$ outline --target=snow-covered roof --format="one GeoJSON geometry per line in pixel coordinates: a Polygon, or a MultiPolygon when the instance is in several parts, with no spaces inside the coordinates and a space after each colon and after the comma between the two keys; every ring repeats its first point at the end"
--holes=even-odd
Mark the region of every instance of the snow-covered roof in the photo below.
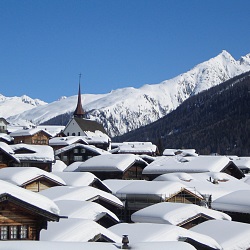
{"type": "Polygon", "coordinates": [[[72,163],[63,170],[63,172],[78,172],[78,167],[83,163],[81,162],[74,162],[72,163]]]}
{"type": "Polygon", "coordinates": [[[88,220],[76,218],[71,218],[67,219],[62,219],[58,222],[49,222],[47,230],[41,230],[40,235],[40,241],[57,241],[86,242],[90,241],[95,237],[100,234],[104,236],[110,240],[110,242],[121,242],[121,238],[114,233],[105,228],[92,220],[88,220]]]}
{"type": "MultiPolygon", "coordinates": [[[[167,181],[149,181],[145,182],[132,182],[119,190],[116,193],[117,196],[120,197],[144,195],[152,195],[158,197],[162,199],[166,199],[171,197],[185,188],[185,189],[190,190],[185,184],[179,182],[167,181]]],[[[203,198],[198,192],[192,193],[202,199],[203,198]]]]}
{"type": "Polygon", "coordinates": [[[250,157],[240,157],[238,158],[233,160],[234,164],[240,169],[249,169],[250,171],[250,157]]]}
{"type": "Polygon", "coordinates": [[[54,153],[53,148],[47,145],[34,145],[26,144],[20,143],[22,144],[18,144],[10,145],[11,149],[15,152],[20,149],[26,149],[32,152],[28,153],[15,153],[15,157],[21,161],[36,161],[49,162],[53,162],[54,160],[54,153]]]}
{"type": "Polygon", "coordinates": [[[40,132],[44,132],[46,134],[51,137],[52,135],[47,131],[37,127],[36,128],[22,129],[20,129],[10,133],[10,136],[14,137],[23,136],[31,136],[36,134],[40,132]]]}
{"type": "Polygon", "coordinates": [[[197,154],[195,149],[166,149],[163,151],[163,155],[166,156],[176,156],[174,155],[179,154],[183,156],[198,156],[198,154],[197,154]]]}
{"type": "Polygon", "coordinates": [[[212,238],[206,235],[201,234],[193,232],[189,230],[176,226],[164,224],[146,223],[135,223],[129,224],[125,223],[121,223],[113,226],[108,229],[118,235],[128,235],[130,243],[145,242],[149,242],[170,241],[174,241],[183,240],[184,238],[188,238],[208,246],[214,249],[222,249],[222,247],[212,238]]]}
{"type": "Polygon", "coordinates": [[[53,136],[55,136],[59,134],[60,132],[64,130],[65,126],[59,125],[39,125],[36,127],[46,131],[53,136]]]}
{"type": "Polygon", "coordinates": [[[15,152],[13,150],[10,146],[11,145],[9,145],[4,142],[0,142],[0,151],[2,150],[4,152],[8,155],[15,160],[15,161],[20,163],[20,160],[15,156],[15,152]]]}
{"type": "Polygon", "coordinates": [[[119,222],[119,220],[117,216],[112,212],[101,205],[94,202],[88,201],[84,201],[64,200],[58,200],[60,201],[55,201],[55,204],[59,207],[60,211],[60,216],[66,216],[69,218],[89,219],[90,220],[97,221],[101,218],[106,214],[113,218],[115,221],[119,222]]]}
{"type": "Polygon", "coordinates": [[[232,192],[220,197],[212,202],[212,208],[217,210],[233,212],[244,213],[250,213],[250,201],[248,198],[250,195],[250,190],[238,190],[233,192],[232,192]]]}
{"type": "Polygon", "coordinates": [[[219,172],[223,170],[230,162],[229,158],[225,156],[207,156],[187,157],[183,157],[177,155],[177,156],[173,157],[169,157],[163,156],[158,158],[147,166],[143,171],[143,174],[160,174],[176,172],[196,173],[207,172],[219,172]]]}
{"type": "Polygon", "coordinates": [[[87,186],[91,185],[94,181],[98,180],[102,185],[106,187],[107,190],[110,190],[108,186],[105,184],[98,178],[93,174],[89,172],[55,172],[54,174],[61,178],[63,180],[64,180],[67,186],[72,186],[76,187],[87,186]]]}
{"type": "MultiPolygon", "coordinates": [[[[121,244],[116,243],[100,242],[66,242],[44,241],[2,241],[0,245],[0,250],[30,250],[34,249],[41,250],[47,249],[60,250],[66,250],[70,249],[79,250],[85,249],[83,250],[116,250],[121,248],[121,244]]],[[[193,246],[188,243],[172,241],[166,242],[142,242],[131,244],[129,244],[130,248],[136,250],[142,250],[163,249],[186,250],[197,250],[193,246]]]]}
{"type": "Polygon", "coordinates": [[[6,141],[9,142],[13,141],[15,139],[9,135],[5,133],[0,133],[0,138],[1,138],[6,141]]]}
{"type": "Polygon", "coordinates": [[[33,192],[22,188],[8,182],[1,180],[0,181],[0,196],[6,194],[10,195],[16,198],[34,206],[53,214],[58,215],[59,215],[59,209],[55,203],[50,199],[38,193],[33,192]]]}
{"type": "Polygon", "coordinates": [[[66,185],[66,184],[63,179],[62,179],[56,175],[35,167],[8,167],[0,169],[0,179],[3,180],[7,181],[15,185],[22,186],[40,178],[44,178],[44,177],[60,185],[66,185]]]}
{"type": "Polygon", "coordinates": [[[110,137],[106,134],[99,130],[95,130],[95,132],[89,131],[84,131],[84,132],[86,135],[85,140],[86,138],[86,140],[89,144],[98,143],[109,143],[110,141],[110,137]]]}
{"type": "Polygon", "coordinates": [[[165,174],[159,176],[154,179],[156,181],[177,181],[186,185],[191,188],[195,188],[200,194],[205,195],[212,195],[212,200],[216,199],[224,195],[232,192],[238,190],[245,190],[250,188],[248,185],[241,180],[237,179],[234,177],[225,173],[219,172],[215,172],[193,173],[189,173],[178,172],[165,174]]]}
{"type": "Polygon", "coordinates": [[[218,220],[210,220],[197,225],[190,229],[191,231],[207,235],[214,239],[226,250],[238,250],[249,249],[250,243],[250,226],[249,224],[232,221],[218,220]]]}
{"type": "Polygon", "coordinates": [[[177,203],[165,202],[161,202],[163,203],[158,203],[142,209],[136,212],[131,216],[131,220],[135,222],[146,223],[155,223],[164,224],[181,225],[194,218],[201,214],[211,219],[226,220],[231,220],[231,217],[224,213],[196,205],[192,204],[177,203]]]}
{"type": "Polygon", "coordinates": [[[157,148],[158,147],[150,142],[124,142],[118,145],[117,146],[117,147],[109,151],[112,153],[147,153],[152,154],[156,152],[157,148]]]}
{"type": "Polygon", "coordinates": [[[134,164],[136,163],[140,163],[145,165],[146,167],[147,163],[145,161],[138,156],[131,154],[107,154],[103,155],[99,155],[91,158],[79,165],[78,170],[81,171],[91,171],[89,172],[96,171],[101,171],[123,172],[134,164]]]}
{"type": "Polygon", "coordinates": [[[53,162],[52,165],[52,172],[62,172],[67,166],[63,161],[59,160],[55,160],[54,164],[53,162]]]}
{"type": "Polygon", "coordinates": [[[53,146],[60,145],[65,146],[70,145],[74,143],[81,142],[84,144],[89,144],[104,143],[108,143],[110,140],[110,138],[105,134],[99,131],[95,131],[95,133],[87,131],[84,132],[88,135],[86,136],[75,136],[59,137],[55,137],[50,139],[49,141],[49,145],[53,146]]]}
{"type": "Polygon", "coordinates": [[[55,146],[59,145],[62,146],[66,146],[79,142],[81,142],[85,144],[88,144],[87,141],[86,141],[84,136],[68,136],[66,137],[55,137],[50,139],[49,141],[49,145],[51,146],[55,146]]]}
{"type": "Polygon", "coordinates": [[[75,148],[82,148],[92,152],[98,155],[105,154],[110,154],[109,152],[102,149],[96,147],[92,145],[86,145],[78,143],[75,143],[64,147],[57,150],[55,150],[55,155],[58,155],[62,153],[66,152],[75,148]]]}
{"type": "Polygon", "coordinates": [[[138,182],[146,182],[146,180],[132,180],[116,179],[105,179],[107,180],[103,180],[103,183],[107,185],[114,195],[117,191],[131,183],[138,182]]]}
{"type": "Polygon", "coordinates": [[[117,206],[122,207],[123,207],[123,203],[115,196],[111,194],[90,186],[82,187],[76,187],[62,186],[58,186],[56,187],[52,187],[48,189],[41,191],[40,193],[54,201],[63,200],[73,200],[90,201],[96,198],[96,197],[100,197],[107,201],[108,202],[112,203],[117,206]]]}

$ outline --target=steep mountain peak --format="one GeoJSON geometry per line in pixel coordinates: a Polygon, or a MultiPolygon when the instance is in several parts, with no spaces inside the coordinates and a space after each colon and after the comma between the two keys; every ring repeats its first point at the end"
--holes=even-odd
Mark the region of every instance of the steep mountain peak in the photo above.
{"type": "Polygon", "coordinates": [[[217,56],[220,56],[226,59],[231,59],[229,60],[234,59],[231,54],[227,51],[226,50],[222,50],[222,52],[217,56]]]}

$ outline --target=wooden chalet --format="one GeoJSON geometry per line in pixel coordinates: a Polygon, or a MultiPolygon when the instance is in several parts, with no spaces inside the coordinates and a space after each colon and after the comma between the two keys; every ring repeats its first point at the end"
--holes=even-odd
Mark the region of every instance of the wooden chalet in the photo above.
{"type": "Polygon", "coordinates": [[[57,157],[64,162],[67,166],[73,163],[74,162],[80,161],[83,162],[95,156],[103,154],[110,154],[108,152],[94,146],[90,145],[86,145],[78,143],[76,143],[62,148],[55,151],[55,156],[57,157]]]}
{"type": "Polygon", "coordinates": [[[143,169],[147,166],[147,162],[138,156],[131,154],[105,154],[96,156],[87,160],[79,165],[77,171],[82,172],[91,172],[101,180],[110,179],[143,179],[142,174],[143,169]]]}
{"type": "Polygon", "coordinates": [[[99,204],[106,208],[110,211],[112,212],[119,217],[120,214],[124,207],[123,208],[123,203],[115,196],[111,194],[90,186],[75,187],[63,186],[56,186],[58,187],[54,187],[41,191],[40,193],[45,196],[54,201],[65,200],[91,201],[99,204]]]}
{"type": "Polygon", "coordinates": [[[49,143],[49,139],[52,137],[51,134],[44,130],[39,128],[35,128],[27,129],[26,128],[24,129],[18,130],[11,133],[10,134],[14,139],[14,144],[23,143],[27,144],[44,145],[48,145],[49,143]]]}
{"type": "Polygon", "coordinates": [[[245,175],[228,157],[224,156],[216,156],[200,155],[195,157],[193,156],[189,157],[185,157],[177,155],[172,157],[164,156],[159,157],[154,161],[147,166],[143,171],[143,176],[147,179],[152,180],[161,175],[169,173],[175,173],[179,172],[188,173],[197,173],[216,172],[220,172],[225,173],[239,179],[243,178],[245,175]]]}
{"type": "Polygon", "coordinates": [[[3,180],[11,183],[28,190],[35,192],[39,192],[48,188],[56,186],[62,186],[66,185],[64,181],[59,177],[58,176],[43,170],[33,167],[10,167],[6,168],[0,169],[0,180],[3,180]]]}
{"type": "Polygon", "coordinates": [[[36,167],[42,169],[46,171],[51,172],[52,167],[52,163],[56,162],[55,161],[54,153],[53,149],[49,146],[45,145],[39,145],[21,144],[17,144],[9,145],[3,142],[0,142],[0,168],[9,167],[36,167]]]}
{"type": "Polygon", "coordinates": [[[86,137],[82,136],[66,136],[68,137],[62,136],[64,137],[54,137],[49,140],[49,146],[51,146],[54,150],[55,151],[65,147],[70,146],[74,144],[79,144],[88,145],[88,140],[87,142],[86,137]]]}
{"type": "Polygon", "coordinates": [[[47,221],[59,221],[58,208],[52,201],[40,195],[13,185],[4,181],[0,181],[0,186],[1,190],[0,195],[0,240],[40,240],[40,231],[47,228],[47,221]]]}
{"type": "Polygon", "coordinates": [[[6,120],[5,118],[1,117],[0,118],[0,133],[6,133],[7,135],[7,125],[9,124],[6,120]]]}
{"type": "Polygon", "coordinates": [[[188,229],[205,221],[214,219],[221,220],[231,220],[231,217],[224,213],[203,207],[192,204],[175,203],[167,202],[162,202],[151,206],[149,206],[136,212],[131,216],[131,220],[136,223],[153,223],[174,225],[188,229]]]}
{"type": "Polygon", "coordinates": [[[192,192],[190,188],[186,187],[182,184],[175,182],[167,181],[169,182],[147,181],[145,182],[137,181],[132,182],[120,189],[114,194],[123,201],[125,205],[123,220],[130,222],[130,216],[135,212],[146,207],[162,202],[182,203],[187,204],[192,204],[201,205],[203,201],[203,197],[199,193],[194,191],[192,192]]]}

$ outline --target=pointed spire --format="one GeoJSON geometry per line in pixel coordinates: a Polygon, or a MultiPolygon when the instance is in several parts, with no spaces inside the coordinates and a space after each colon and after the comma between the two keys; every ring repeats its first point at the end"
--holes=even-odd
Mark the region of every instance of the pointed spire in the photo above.
{"type": "Polygon", "coordinates": [[[80,84],[81,74],[79,74],[79,84],[78,97],[77,106],[73,114],[75,118],[76,117],[83,118],[85,114],[85,113],[82,107],[81,98],[81,93],[80,84]]]}

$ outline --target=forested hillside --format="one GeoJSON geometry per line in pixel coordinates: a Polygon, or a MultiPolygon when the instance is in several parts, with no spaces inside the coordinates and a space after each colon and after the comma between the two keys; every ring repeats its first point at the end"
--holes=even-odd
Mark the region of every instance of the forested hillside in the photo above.
{"type": "Polygon", "coordinates": [[[208,154],[213,153],[243,156],[250,156],[250,73],[248,72],[227,81],[208,90],[204,91],[197,95],[191,97],[184,102],[175,110],[166,116],[151,124],[131,132],[119,137],[113,138],[113,141],[151,141],[159,146],[160,149],[169,148],[195,148],[199,154],[208,154]]]}

